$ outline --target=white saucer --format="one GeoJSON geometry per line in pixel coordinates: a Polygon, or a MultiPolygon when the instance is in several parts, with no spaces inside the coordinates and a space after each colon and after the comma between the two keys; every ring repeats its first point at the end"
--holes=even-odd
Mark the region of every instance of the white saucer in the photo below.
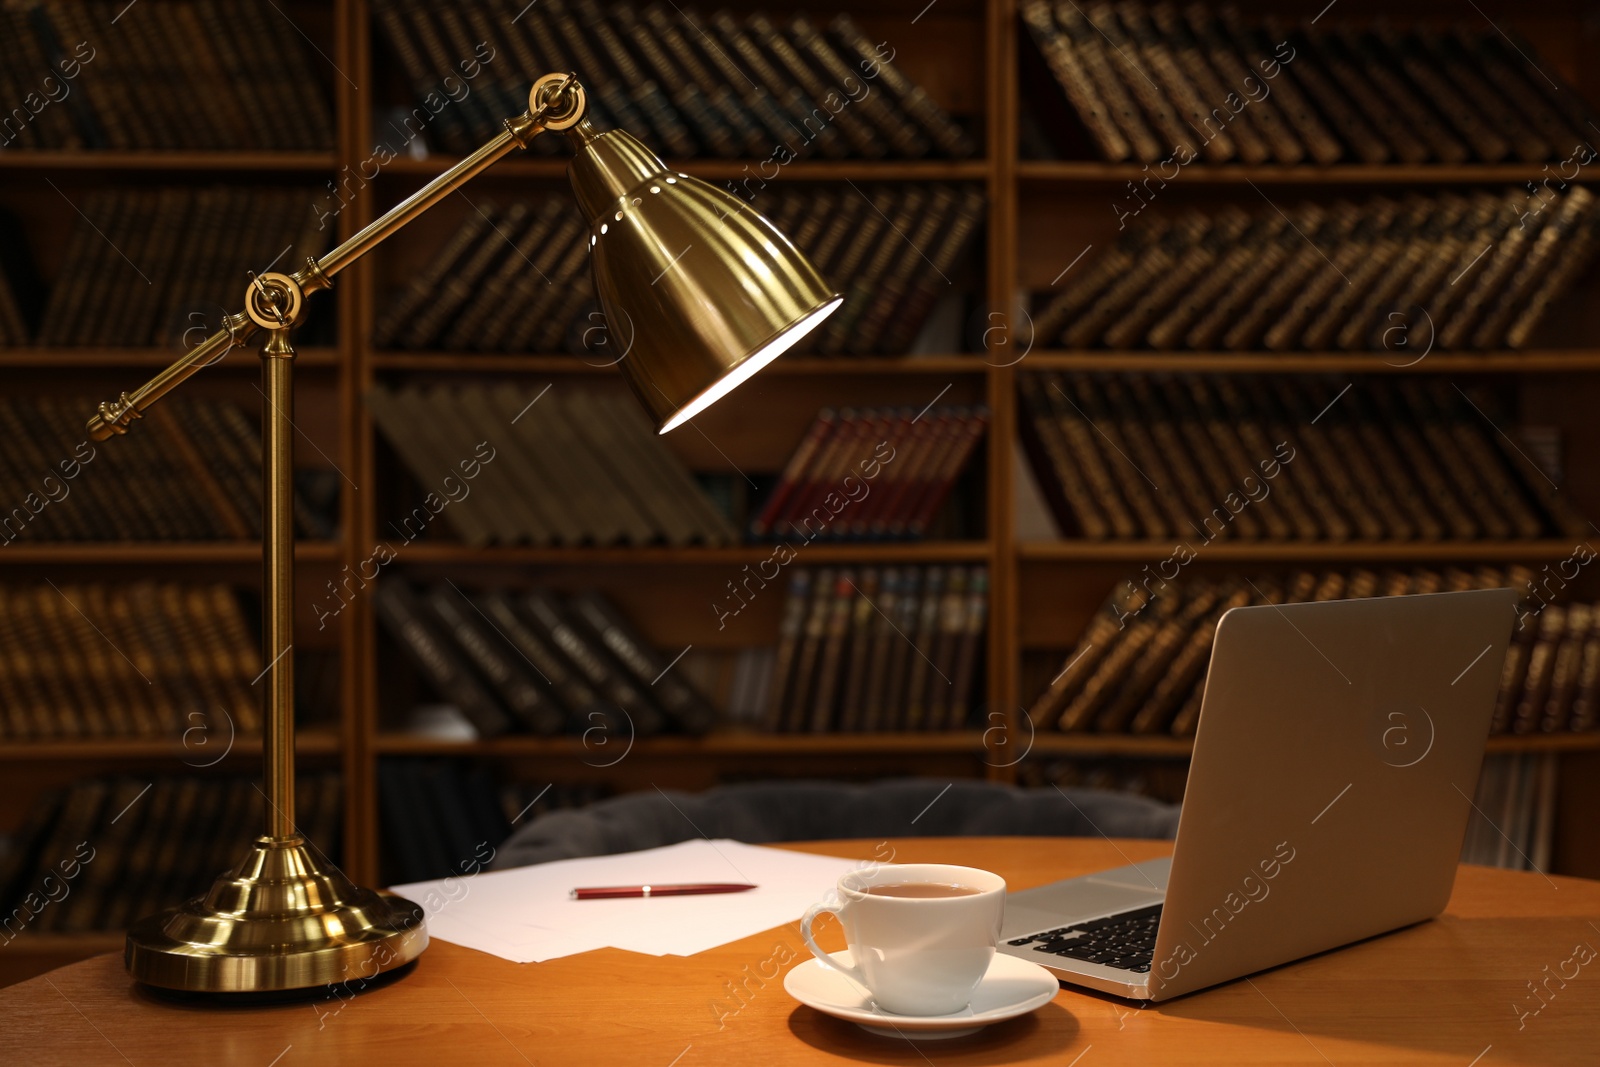
{"type": "MultiPolygon", "coordinates": [[[[784,989],[798,1001],[826,1014],[853,1022],[869,1032],[887,1037],[952,1038],[973,1034],[988,1025],[1024,1015],[1053,1000],[1060,987],[1054,975],[1034,963],[997,953],[965,1010],[946,1016],[902,1016],[882,1011],[873,1002],[869,994],[849,978],[826,967],[813,957],[792,968],[785,976],[784,989]]],[[[845,965],[854,964],[849,950],[833,954],[845,965]]]]}

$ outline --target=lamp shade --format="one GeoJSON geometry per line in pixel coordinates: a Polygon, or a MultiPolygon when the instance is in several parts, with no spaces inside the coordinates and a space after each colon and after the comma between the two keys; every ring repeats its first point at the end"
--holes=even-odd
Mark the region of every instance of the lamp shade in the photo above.
{"type": "Polygon", "coordinates": [[[595,288],[627,382],[663,433],[691,419],[805,336],[842,302],[801,252],[765,218],[733,194],[674,171],[624,130],[597,132],[584,121],[567,132],[575,151],[568,173],[577,200],[588,221],[595,288]]]}

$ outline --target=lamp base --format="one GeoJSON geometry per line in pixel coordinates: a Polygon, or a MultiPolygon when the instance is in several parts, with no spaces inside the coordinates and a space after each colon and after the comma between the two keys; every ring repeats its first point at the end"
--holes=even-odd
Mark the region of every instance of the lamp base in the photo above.
{"type": "Polygon", "coordinates": [[[126,970],[136,981],[159,988],[204,993],[262,992],[346,986],[346,993],[359,989],[377,974],[402,966],[421,954],[428,942],[422,909],[411,901],[354,886],[343,874],[318,861],[298,835],[282,838],[258,837],[242,863],[216,880],[206,895],[133,924],[128,933],[125,951],[126,970]]]}

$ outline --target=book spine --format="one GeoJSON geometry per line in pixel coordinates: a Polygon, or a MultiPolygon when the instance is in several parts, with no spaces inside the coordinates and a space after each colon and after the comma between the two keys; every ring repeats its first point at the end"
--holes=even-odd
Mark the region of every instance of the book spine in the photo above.
{"type": "Polygon", "coordinates": [[[889,654],[885,686],[880,707],[882,729],[901,730],[909,727],[908,716],[909,708],[908,689],[915,666],[913,660],[919,658],[911,640],[905,636],[917,633],[923,612],[927,568],[909,567],[901,571],[896,611],[890,627],[889,654]]]}
{"type": "Polygon", "coordinates": [[[1088,483],[1074,461],[1071,449],[1052,412],[1039,375],[1023,373],[1018,379],[1023,417],[1019,419],[1020,441],[1059,528],[1066,534],[1093,540],[1103,540],[1111,536],[1111,527],[1088,483]]]}
{"type": "Polygon", "coordinates": [[[1079,9],[1067,10],[1058,3],[1054,11],[1056,25],[1084,70],[1098,97],[1105,102],[1106,110],[1127,143],[1135,160],[1152,163],[1162,158],[1164,147],[1153,122],[1142,106],[1144,102],[1119,76],[1115,66],[1121,59],[1108,54],[1105,44],[1117,46],[1099,33],[1100,23],[1091,22],[1079,9]]]}
{"type": "Polygon", "coordinates": [[[788,733],[799,732],[804,728],[812,711],[814,697],[818,688],[819,662],[836,589],[835,571],[830,567],[818,571],[810,590],[810,597],[805,609],[804,622],[794,659],[793,671],[784,700],[781,731],[788,733]]]}
{"type": "Polygon", "coordinates": [[[976,707],[981,706],[981,665],[987,630],[989,583],[988,570],[984,565],[973,566],[969,576],[964,618],[955,651],[951,690],[951,703],[946,725],[948,729],[957,730],[968,726],[976,707]]]}
{"type": "Polygon", "coordinates": [[[695,737],[709,733],[716,724],[716,712],[702,694],[673,669],[676,661],[668,662],[642,639],[616,608],[592,591],[572,598],[571,605],[575,616],[592,631],[606,649],[631,672],[636,680],[649,688],[678,731],[695,737]]]}
{"type": "Polygon", "coordinates": [[[1071,42],[1057,27],[1048,0],[1023,0],[1019,7],[1024,26],[1104,159],[1111,162],[1124,161],[1131,153],[1131,147],[1110,114],[1108,106],[1099,93],[1084,64],[1071,42]]]}
{"type": "Polygon", "coordinates": [[[887,701],[892,643],[897,640],[893,621],[900,611],[900,600],[904,587],[904,570],[889,566],[882,572],[871,641],[861,723],[863,732],[874,732],[888,727],[890,718],[887,701]]]}
{"type": "Polygon", "coordinates": [[[816,676],[816,686],[810,702],[809,726],[812,733],[827,733],[840,726],[839,710],[842,661],[851,619],[853,602],[860,596],[856,583],[856,573],[848,567],[840,572],[833,586],[831,601],[826,609],[825,628],[816,676]]]}
{"type": "Polygon", "coordinates": [[[880,582],[880,570],[869,566],[862,569],[858,579],[857,595],[851,600],[848,645],[848,663],[845,669],[837,729],[841,732],[852,733],[862,731],[867,691],[870,681],[868,675],[869,660],[877,617],[876,601],[880,582]]]}
{"type": "Polygon", "coordinates": [[[952,431],[953,440],[940,465],[932,474],[927,491],[917,502],[906,525],[906,533],[913,538],[920,538],[927,533],[985,434],[988,420],[986,408],[978,407],[959,417],[952,431]]]}
{"type": "Polygon", "coordinates": [[[934,565],[923,569],[922,599],[917,607],[917,629],[905,631],[912,639],[912,656],[907,657],[906,699],[902,724],[907,729],[930,729],[940,725],[931,714],[930,690],[941,682],[949,685],[950,662],[937,662],[933,655],[938,653],[939,619],[944,601],[944,587],[948,578],[944,566],[934,565]]]}
{"type": "Polygon", "coordinates": [[[795,683],[798,652],[803,630],[812,581],[810,570],[802,568],[794,571],[791,575],[779,627],[779,637],[771,687],[769,693],[764,725],[768,732],[780,732],[784,725],[784,711],[790,689],[795,683]]]}
{"type": "Polygon", "coordinates": [[[568,712],[570,728],[583,732],[596,722],[607,723],[613,715],[603,707],[600,696],[562,654],[519,612],[511,595],[503,589],[487,590],[474,597],[473,602],[548,686],[568,712]]]}
{"type": "Polygon", "coordinates": [[[950,158],[965,158],[975,155],[978,150],[974,140],[922,87],[913,83],[893,64],[894,50],[884,53],[884,45],[874,45],[854,24],[847,15],[838,14],[829,22],[829,30],[846,56],[856,61],[858,69],[865,74],[873,74],[896,99],[896,106],[926,131],[940,153],[950,158]]]}
{"type": "Polygon", "coordinates": [[[560,733],[566,725],[566,712],[535,681],[516,659],[506,654],[506,641],[498,635],[470,599],[451,583],[451,587],[434,586],[423,596],[423,603],[452,639],[455,647],[490,684],[512,716],[529,732],[546,736],[560,733]]]}
{"type": "Polygon", "coordinates": [[[1147,12],[1137,4],[1117,5],[1117,19],[1126,29],[1147,70],[1152,71],[1176,119],[1176,127],[1187,133],[1191,130],[1198,139],[1196,154],[1212,162],[1220,163],[1232,161],[1238,156],[1237,127],[1224,123],[1215,125],[1212,114],[1186,69],[1179,61],[1165,36],[1158,33],[1147,12]]]}
{"type": "MultiPolygon", "coordinates": [[[[937,608],[936,632],[933,644],[928,653],[930,660],[939,667],[939,676],[931,677],[926,684],[927,691],[925,725],[930,731],[947,729],[953,716],[952,707],[956,698],[957,652],[964,626],[968,602],[967,588],[970,576],[966,567],[952,566],[947,571],[943,593],[937,608]]],[[[955,714],[964,720],[964,711],[955,714]]]]}
{"type": "Polygon", "coordinates": [[[374,606],[379,619],[419,667],[431,685],[445,699],[459,708],[483,738],[493,737],[506,732],[512,724],[505,712],[471,673],[467,665],[428,621],[415,595],[403,582],[392,580],[379,584],[374,597],[374,606]]]}
{"type": "Polygon", "coordinates": [[[1453,33],[1418,29],[1413,38],[1426,57],[1424,63],[1437,78],[1463,95],[1490,131],[1482,136],[1498,136],[1519,159],[1525,162],[1541,162],[1554,156],[1552,145],[1544,141],[1533,124],[1524,120],[1512,107],[1506,95],[1493,86],[1453,33]]]}
{"type": "Polygon", "coordinates": [[[519,604],[525,614],[604,699],[622,710],[631,726],[632,736],[645,737],[658,735],[666,725],[664,715],[641,683],[634,682],[626,670],[601,646],[573,623],[566,610],[547,590],[533,589],[521,593],[519,604]]]}
{"type": "Polygon", "coordinates": [[[784,511],[785,505],[808,477],[813,462],[837,428],[838,417],[834,409],[828,408],[821,411],[789,458],[778,481],[769,494],[759,514],[749,525],[749,534],[753,539],[762,540],[775,531],[776,517],[784,511]]]}
{"type": "Polygon", "coordinates": [[[1537,632],[1528,652],[1526,667],[1512,712],[1509,728],[1512,733],[1524,734],[1540,730],[1544,707],[1552,692],[1555,679],[1555,661],[1566,630],[1566,609],[1560,605],[1549,605],[1541,612],[1537,632]]]}
{"type": "MultiPolygon", "coordinates": [[[[1538,709],[1538,728],[1541,732],[1552,733],[1566,729],[1571,718],[1571,710],[1578,687],[1583,650],[1593,626],[1593,610],[1589,604],[1575,603],[1566,606],[1564,627],[1552,661],[1549,693],[1542,709],[1538,709]]],[[[1530,717],[1536,711],[1530,707],[1530,717]]]]}

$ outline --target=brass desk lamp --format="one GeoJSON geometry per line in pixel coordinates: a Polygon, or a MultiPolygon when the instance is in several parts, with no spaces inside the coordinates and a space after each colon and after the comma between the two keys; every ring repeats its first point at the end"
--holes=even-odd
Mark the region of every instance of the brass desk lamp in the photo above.
{"type": "Polygon", "coordinates": [[[142,410],[259,330],[266,332],[263,359],[264,658],[267,662],[264,723],[265,828],[239,866],[219,877],[206,895],[134,924],[127,937],[125,959],[131,977],[154,986],[197,992],[249,992],[304,989],[370,977],[416,958],[428,944],[422,910],[410,901],[357,887],[337,869],[317,858],[297,831],[294,814],[292,414],[292,329],[302,317],[306,295],[331,287],[334,276],[467,181],[545,131],[565,132],[575,152],[568,173],[577,200],[589,223],[595,286],[608,323],[632,329],[621,365],[624,377],[663,433],[695,416],[810,332],[842,301],[791,242],[741,200],[704,182],[675,173],[626,131],[597,131],[586,121],[586,95],[574,74],[550,74],[533,84],[526,113],[505,121],[506,130],[320,259],[310,259],[295,273],[265,272],[245,287],[246,310],[225,319],[223,328],[138,390],[102,404],[87,426],[95,441],[125,432],[142,410]]]}

